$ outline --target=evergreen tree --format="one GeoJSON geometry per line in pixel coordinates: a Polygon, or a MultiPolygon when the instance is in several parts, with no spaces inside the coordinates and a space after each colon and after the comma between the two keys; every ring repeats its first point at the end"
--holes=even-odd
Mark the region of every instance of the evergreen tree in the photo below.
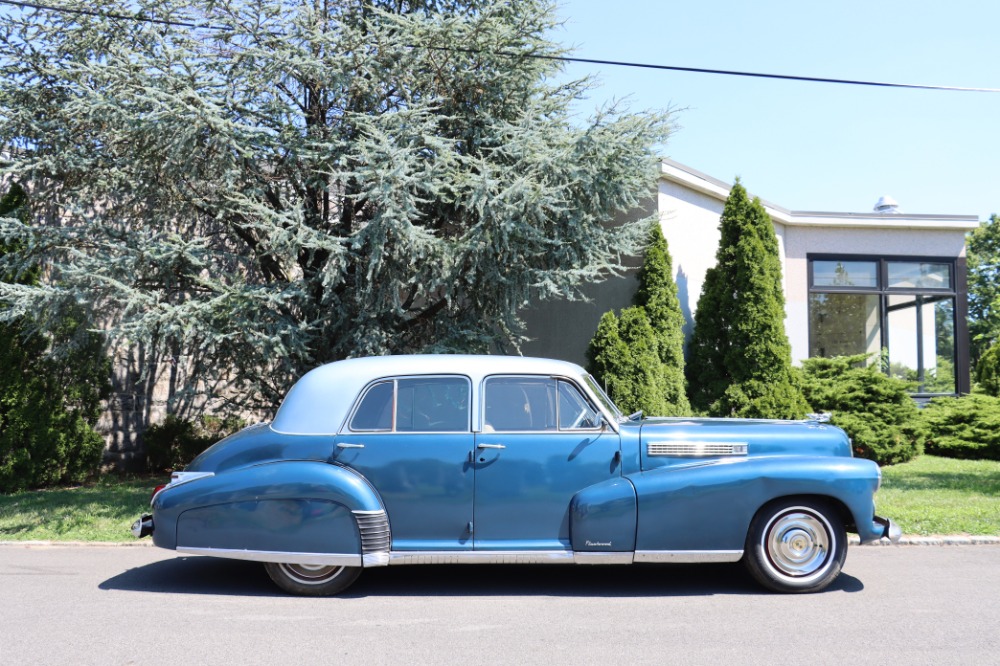
{"type": "Polygon", "coordinates": [[[684,337],[683,333],[684,319],[678,296],[678,289],[673,277],[672,260],[661,226],[657,222],[652,227],[642,266],[639,272],[639,286],[635,299],[636,305],[643,308],[656,337],[658,354],[662,366],[665,409],[658,414],[675,416],[691,414],[685,388],[684,367],[684,337]]]}
{"type": "Polygon", "coordinates": [[[648,415],[664,415],[667,410],[665,381],[658,353],[658,337],[654,332],[643,308],[634,306],[622,311],[620,319],[609,311],[602,316],[589,348],[589,369],[619,407],[626,413],[641,411],[648,415]]]}
{"type": "Polygon", "coordinates": [[[0,238],[20,240],[26,252],[3,261],[7,267],[41,264],[51,283],[0,290],[12,313],[34,311],[53,321],[73,303],[99,313],[112,339],[202,360],[197,378],[204,386],[224,377],[269,409],[294,377],[318,363],[359,355],[435,351],[496,351],[521,338],[516,311],[529,301],[580,296],[579,287],[620,269],[620,257],[639,251],[647,222],[607,223],[647,196],[656,176],[654,150],[670,133],[668,116],[604,109],[580,126],[570,112],[590,83],[556,81],[561,64],[544,58],[564,52],[547,38],[555,24],[551,0],[338,0],[322,4],[303,0],[168,0],[103,3],[99,12],[81,0],[67,0],[59,6],[82,13],[13,9],[0,32],[0,145],[5,146],[0,178],[16,172],[35,189],[39,206],[29,224],[3,220],[0,238]],[[111,15],[156,19],[135,22],[111,15]]]}
{"type": "Polygon", "coordinates": [[[1000,339],[1000,216],[995,213],[967,236],[969,330],[971,342],[971,356],[977,364],[984,352],[1000,339]]]}
{"type": "Polygon", "coordinates": [[[708,271],[697,308],[687,367],[693,405],[714,415],[768,418],[801,418],[809,410],[792,371],[790,348],[784,328],[784,297],[781,285],[781,268],[777,242],[772,223],[759,199],[751,200],[738,179],[726,202],[720,222],[721,237],[714,267],[708,271]]]}

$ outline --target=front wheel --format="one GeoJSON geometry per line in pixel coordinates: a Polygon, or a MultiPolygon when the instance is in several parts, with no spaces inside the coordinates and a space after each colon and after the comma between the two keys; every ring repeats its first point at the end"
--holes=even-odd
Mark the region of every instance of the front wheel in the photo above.
{"type": "Polygon", "coordinates": [[[328,596],[337,594],[347,589],[359,576],[361,572],[360,567],[274,563],[267,562],[265,567],[270,578],[282,589],[293,594],[309,596],[328,596]]]}
{"type": "Polygon", "coordinates": [[[839,574],[846,558],[846,532],[843,521],[835,510],[826,502],[809,500],[789,500],[770,504],[759,511],[751,524],[745,548],[744,561],[752,576],[766,588],[779,592],[802,593],[817,592],[827,587],[839,574]]]}

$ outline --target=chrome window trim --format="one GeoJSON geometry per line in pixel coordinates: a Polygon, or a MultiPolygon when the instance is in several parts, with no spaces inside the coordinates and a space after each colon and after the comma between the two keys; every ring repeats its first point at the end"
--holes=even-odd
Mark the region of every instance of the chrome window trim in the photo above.
{"type": "Polygon", "coordinates": [[[210,548],[177,546],[176,551],[180,553],[195,555],[203,555],[224,558],[251,561],[309,565],[342,566],[359,567],[363,566],[363,559],[360,554],[309,553],[210,548]]]}
{"type": "Polygon", "coordinates": [[[737,562],[742,558],[744,551],[739,550],[637,550],[634,555],[634,562],[639,563],[643,562],[652,563],[720,563],[737,562]]]}
{"type": "Polygon", "coordinates": [[[393,432],[395,424],[396,394],[396,385],[394,379],[380,379],[371,382],[360,391],[350,412],[346,421],[348,431],[351,433],[372,434],[377,433],[389,433],[393,432]],[[389,429],[357,429],[353,428],[352,424],[358,410],[363,403],[368,393],[376,387],[383,384],[392,384],[391,409],[391,417],[389,429]]]}
{"type": "Polygon", "coordinates": [[[469,434],[473,432],[472,418],[474,409],[473,394],[474,384],[469,376],[461,374],[434,373],[430,374],[404,375],[380,377],[367,383],[359,392],[345,420],[337,434],[390,435],[402,434],[406,435],[415,434],[423,435],[428,434],[440,435],[445,434],[469,434]],[[414,430],[400,431],[396,430],[396,418],[398,387],[399,380],[416,379],[437,379],[457,378],[465,380],[468,385],[469,391],[467,406],[467,428],[463,430],[433,431],[420,431],[414,430]],[[370,389],[378,384],[392,382],[393,386],[391,428],[387,430],[357,430],[350,427],[356,412],[370,389]]]}

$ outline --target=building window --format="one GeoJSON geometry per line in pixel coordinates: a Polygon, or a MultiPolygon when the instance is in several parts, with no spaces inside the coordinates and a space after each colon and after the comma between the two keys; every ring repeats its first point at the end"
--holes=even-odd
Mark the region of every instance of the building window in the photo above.
{"type": "Polygon", "coordinates": [[[957,266],[954,260],[884,257],[809,256],[810,293],[809,298],[809,356],[828,357],[868,353],[870,364],[882,362],[884,354],[889,374],[909,382],[913,394],[920,396],[958,393],[960,378],[959,358],[967,359],[967,353],[958,354],[956,334],[958,307],[965,307],[964,299],[959,304],[956,283],[957,266]]]}

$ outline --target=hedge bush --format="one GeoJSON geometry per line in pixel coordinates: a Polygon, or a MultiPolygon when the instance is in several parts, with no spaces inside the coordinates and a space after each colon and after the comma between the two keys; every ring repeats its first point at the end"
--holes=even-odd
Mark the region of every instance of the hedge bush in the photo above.
{"type": "Polygon", "coordinates": [[[815,411],[832,412],[831,422],[845,430],[852,439],[856,455],[874,460],[881,465],[907,462],[922,452],[925,433],[919,409],[907,390],[908,385],[905,381],[887,376],[876,366],[866,366],[867,355],[860,355],[829,358],[814,358],[804,361],[802,370],[804,395],[815,411]]]}
{"type": "MultiPolygon", "coordinates": [[[[93,427],[100,413],[100,403],[110,392],[110,364],[104,352],[102,339],[88,330],[85,321],[70,305],[52,335],[36,334],[34,324],[28,316],[0,324],[0,493],[64,483],[74,483],[84,480],[99,469],[105,444],[93,427]],[[52,358],[52,352],[57,349],[59,358],[52,358]]],[[[0,217],[27,219],[28,194],[15,183],[0,201],[0,217]]],[[[30,286],[38,284],[39,271],[35,268],[27,272],[15,273],[0,269],[0,281],[30,286]]],[[[18,247],[0,243],[0,260],[19,251],[18,247]]]]}
{"type": "Polygon", "coordinates": [[[971,394],[957,398],[942,397],[933,399],[922,412],[923,421],[927,432],[926,453],[951,458],[1000,460],[1000,398],[982,394],[971,394]]]}
{"type": "Polygon", "coordinates": [[[148,470],[152,472],[171,471],[181,469],[191,462],[195,457],[216,442],[244,427],[245,423],[240,419],[233,417],[221,418],[205,415],[196,420],[188,420],[179,418],[174,415],[168,415],[162,423],[150,426],[143,435],[143,442],[148,470]]]}

